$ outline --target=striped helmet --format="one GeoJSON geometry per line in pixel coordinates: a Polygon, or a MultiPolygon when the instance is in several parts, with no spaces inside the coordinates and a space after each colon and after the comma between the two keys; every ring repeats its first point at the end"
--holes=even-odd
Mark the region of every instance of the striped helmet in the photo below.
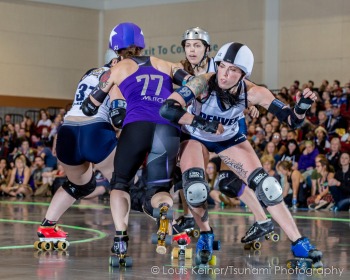
{"type": "Polygon", "coordinates": [[[223,61],[231,63],[240,69],[245,73],[245,77],[249,77],[252,73],[254,61],[254,56],[251,50],[245,45],[240,43],[235,42],[231,42],[222,46],[217,53],[214,59],[216,63],[223,61]]]}

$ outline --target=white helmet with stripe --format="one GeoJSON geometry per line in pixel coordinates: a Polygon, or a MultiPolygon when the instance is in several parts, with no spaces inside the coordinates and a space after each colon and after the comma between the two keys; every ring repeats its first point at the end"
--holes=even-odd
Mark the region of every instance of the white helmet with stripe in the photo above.
{"type": "Polygon", "coordinates": [[[217,53],[214,59],[216,63],[223,61],[231,63],[240,69],[245,73],[245,77],[249,77],[252,73],[254,61],[254,56],[251,50],[245,45],[240,43],[235,42],[231,42],[222,46],[217,53]]]}

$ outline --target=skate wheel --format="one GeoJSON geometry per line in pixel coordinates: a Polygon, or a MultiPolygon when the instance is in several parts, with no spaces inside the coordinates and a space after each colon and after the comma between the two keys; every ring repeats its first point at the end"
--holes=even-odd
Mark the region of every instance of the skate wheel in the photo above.
{"type": "Polygon", "coordinates": [[[277,233],[273,233],[275,234],[272,234],[271,239],[273,242],[278,242],[280,238],[280,237],[277,233]]]}
{"type": "Polygon", "coordinates": [[[255,250],[260,250],[261,248],[261,243],[258,241],[252,243],[252,248],[255,250]]]}
{"type": "Polygon", "coordinates": [[[165,244],[167,245],[171,245],[172,243],[172,236],[168,235],[165,237],[165,244]]]}
{"type": "Polygon", "coordinates": [[[191,236],[193,236],[195,238],[199,238],[200,234],[200,231],[198,230],[194,230],[192,231],[191,232],[191,236]]]}
{"type": "Polygon", "coordinates": [[[69,245],[68,246],[68,242],[64,241],[59,241],[57,244],[57,249],[62,251],[66,251],[69,245]]]}
{"type": "Polygon", "coordinates": [[[160,209],[158,208],[154,208],[153,211],[152,216],[155,218],[159,218],[160,216],[160,209]]]}
{"type": "Polygon", "coordinates": [[[173,248],[172,253],[172,257],[173,259],[177,259],[178,257],[179,252],[179,248],[173,248]]]}
{"type": "Polygon", "coordinates": [[[272,265],[274,266],[278,266],[279,264],[279,258],[277,257],[272,257],[271,262],[272,265]]]}
{"type": "Polygon", "coordinates": [[[213,243],[213,250],[220,250],[221,248],[221,244],[219,240],[214,240],[213,243]]]}
{"type": "Polygon", "coordinates": [[[34,244],[34,249],[38,250],[42,249],[39,247],[41,246],[41,242],[39,241],[35,241],[34,244]]]}
{"type": "Polygon", "coordinates": [[[192,248],[187,248],[189,249],[185,249],[185,258],[187,259],[191,259],[192,257],[192,248]]]}
{"type": "Polygon", "coordinates": [[[287,261],[286,265],[288,269],[292,269],[295,268],[293,262],[289,260],[290,261],[287,261]]]}
{"type": "Polygon", "coordinates": [[[166,218],[171,221],[174,219],[174,210],[173,209],[169,209],[166,214],[166,218]]]}
{"type": "Polygon", "coordinates": [[[132,258],[128,256],[129,257],[125,257],[124,259],[123,266],[126,267],[131,267],[133,263],[132,258]]]}
{"type": "Polygon", "coordinates": [[[319,272],[319,270],[323,269],[323,265],[322,261],[317,261],[319,262],[316,262],[312,265],[313,267],[316,271],[317,272],[319,272]]]}
{"type": "Polygon", "coordinates": [[[152,244],[157,244],[158,242],[158,235],[155,233],[153,233],[151,237],[151,240],[152,244]]]}
{"type": "Polygon", "coordinates": [[[209,260],[209,265],[216,265],[217,264],[217,260],[215,255],[212,255],[210,262],[209,260]]]}
{"type": "Polygon", "coordinates": [[[53,248],[53,244],[50,242],[44,242],[46,241],[42,242],[40,248],[42,249],[40,250],[47,251],[52,250],[53,248]]]}
{"type": "Polygon", "coordinates": [[[119,267],[119,261],[120,261],[119,257],[115,256],[110,256],[109,261],[110,266],[115,267],[119,267]]]}
{"type": "Polygon", "coordinates": [[[252,246],[251,247],[251,243],[247,243],[245,244],[244,245],[244,250],[250,250],[252,246]]]}
{"type": "Polygon", "coordinates": [[[164,246],[158,245],[156,249],[156,252],[159,254],[166,254],[166,247],[164,246]]]}

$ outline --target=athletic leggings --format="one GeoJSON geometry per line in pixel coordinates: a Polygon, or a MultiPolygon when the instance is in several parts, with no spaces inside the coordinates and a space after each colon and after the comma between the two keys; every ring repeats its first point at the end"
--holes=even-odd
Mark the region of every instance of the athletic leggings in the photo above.
{"type": "Polygon", "coordinates": [[[128,184],[135,175],[147,156],[147,188],[153,187],[158,188],[165,188],[170,190],[172,178],[180,142],[180,133],[179,129],[173,126],[148,122],[133,122],[124,126],[120,136],[114,162],[114,172],[111,184],[112,189],[126,190],[128,184]]]}

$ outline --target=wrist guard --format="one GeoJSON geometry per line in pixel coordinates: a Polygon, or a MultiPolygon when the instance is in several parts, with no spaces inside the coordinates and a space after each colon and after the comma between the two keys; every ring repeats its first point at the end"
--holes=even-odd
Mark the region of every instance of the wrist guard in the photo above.
{"type": "Polygon", "coordinates": [[[109,114],[112,124],[117,128],[121,128],[126,115],[126,104],[125,100],[118,99],[112,101],[110,107],[109,114]]]}
{"type": "Polygon", "coordinates": [[[306,112],[311,106],[313,102],[313,100],[309,98],[307,98],[301,97],[301,98],[295,106],[294,109],[296,114],[302,115],[306,113],[306,112]]]}
{"type": "Polygon", "coordinates": [[[191,126],[211,133],[216,133],[217,130],[220,122],[215,120],[210,122],[206,120],[200,116],[194,116],[194,118],[191,124],[191,126]]]}

